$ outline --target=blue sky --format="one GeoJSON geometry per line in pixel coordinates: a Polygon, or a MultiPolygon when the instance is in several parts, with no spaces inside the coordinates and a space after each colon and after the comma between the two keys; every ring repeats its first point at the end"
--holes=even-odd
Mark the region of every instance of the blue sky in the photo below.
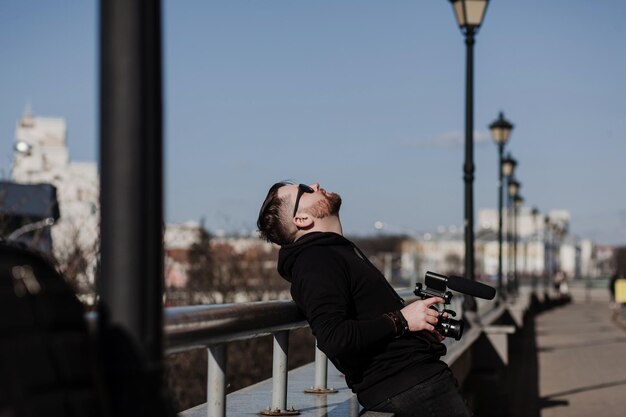
{"type": "MultiPolygon", "coordinates": [[[[343,196],[342,219],[346,233],[371,234],[378,219],[408,230],[429,231],[440,225],[463,224],[463,152],[465,47],[448,1],[369,0],[313,1],[273,0],[163,1],[165,74],[166,212],[168,222],[204,219],[210,230],[253,230],[259,206],[269,186],[278,179],[317,182],[343,196]]],[[[494,1],[490,3],[483,27],[477,37],[475,75],[476,178],[475,183],[475,209],[497,206],[497,154],[486,127],[502,111],[516,125],[507,149],[519,160],[517,174],[526,203],[544,212],[564,208],[572,213],[572,232],[602,243],[626,243],[626,45],[626,3],[619,1],[494,1]]],[[[97,2],[13,0],[0,2],[0,170],[8,176],[16,121],[29,101],[36,115],[66,118],[70,151],[72,160],[97,160],[97,2]]]]}

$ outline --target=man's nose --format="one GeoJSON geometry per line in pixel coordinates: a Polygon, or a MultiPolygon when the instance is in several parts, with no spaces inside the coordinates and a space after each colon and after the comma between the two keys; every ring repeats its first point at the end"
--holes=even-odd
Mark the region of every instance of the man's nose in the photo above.
{"type": "Polygon", "coordinates": [[[319,183],[312,183],[314,184],[310,184],[310,187],[314,189],[316,192],[319,191],[320,187],[319,183]]]}

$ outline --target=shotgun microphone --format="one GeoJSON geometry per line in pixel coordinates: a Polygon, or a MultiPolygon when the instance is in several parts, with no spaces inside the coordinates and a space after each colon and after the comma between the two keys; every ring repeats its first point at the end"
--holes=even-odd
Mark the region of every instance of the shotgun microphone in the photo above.
{"type": "Polygon", "coordinates": [[[495,297],[496,291],[493,287],[458,276],[450,275],[447,279],[447,287],[453,290],[483,299],[491,300],[495,297]]]}
{"type": "MultiPolygon", "coordinates": [[[[422,299],[437,297],[443,298],[444,304],[450,304],[453,295],[447,288],[472,296],[490,300],[495,297],[496,290],[490,286],[457,276],[447,276],[430,271],[426,271],[424,284],[417,282],[414,294],[422,299]]],[[[464,327],[464,322],[461,320],[454,320],[450,316],[454,317],[457,314],[453,311],[445,308],[440,312],[436,307],[430,306],[439,312],[438,322],[435,328],[440,334],[446,337],[452,337],[456,340],[460,340],[464,327]],[[448,316],[444,315],[448,312],[448,316]]]]}

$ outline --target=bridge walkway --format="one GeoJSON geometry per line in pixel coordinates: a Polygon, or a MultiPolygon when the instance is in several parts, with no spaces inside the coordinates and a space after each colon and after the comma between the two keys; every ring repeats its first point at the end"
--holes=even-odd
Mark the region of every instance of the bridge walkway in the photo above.
{"type": "Polygon", "coordinates": [[[572,289],[573,302],[537,315],[535,319],[536,342],[538,365],[539,408],[541,417],[588,417],[592,416],[613,417],[626,417],[626,310],[613,314],[609,307],[608,291],[601,289],[586,290],[580,287],[572,289]]]}

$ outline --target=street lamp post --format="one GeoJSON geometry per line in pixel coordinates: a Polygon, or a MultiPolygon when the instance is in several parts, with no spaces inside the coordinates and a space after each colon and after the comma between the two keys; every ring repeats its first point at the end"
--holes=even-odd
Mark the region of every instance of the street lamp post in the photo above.
{"type": "Polygon", "coordinates": [[[513,209],[514,211],[514,224],[513,231],[514,229],[513,252],[514,253],[513,260],[514,258],[513,267],[513,284],[514,292],[517,294],[519,287],[519,283],[517,267],[517,257],[518,259],[517,249],[519,236],[518,219],[519,210],[522,206],[524,199],[519,194],[514,197],[513,201],[514,205],[513,209]]]}
{"type": "MultiPolygon", "coordinates": [[[[501,300],[506,297],[503,290],[502,261],[503,219],[503,178],[504,174],[503,157],[504,147],[508,140],[513,126],[510,122],[505,119],[501,111],[498,119],[492,123],[489,127],[491,131],[493,139],[497,146],[499,155],[498,164],[499,177],[498,182],[498,293],[501,300]]],[[[510,168],[511,173],[513,168],[510,168]]]]}
{"type": "MultiPolygon", "coordinates": [[[[533,221],[533,227],[534,231],[533,236],[533,246],[537,247],[538,243],[537,242],[539,238],[538,227],[538,223],[539,211],[535,206],[531,212],[532,217],[533,221]]],[[[533,294],[536,290],[537,282],[537,277],[536,262],[532,269],[532,286],[533,294]]]]}
{"type": "MultiPolygon", "coordinates": [[[[473,46],[475,42],[475,37],[482,23],[488,4],[488,0],[450,0],[460,29],[465,37],[466,49],[466,104],[465,127],[465,156],[464,171],[465,193],[465,217],[464,221],[465,241],[465,274],[468,279],[474,280],[474,244],[473,221],[473,184],[474,174],[473,151],[473,46]]],[[[471,311],[477,310],[475,300],[471,297],[465,297],[464,308],[471,311]]]]}
{"type": "Polygon", "coordinates": [[[550,253],[551,249],[550,236],[550,232],[551,224],[549,216],[546,215],[544,218],[544,292],[547,296],[548,293],[549,283],[551,275],[550,271],[551,267],[551,257],[550,253]]]}
{"type": "MultiPolygon", "coordinates": [[[[515,168],[517,165],[517,161],[509,154],[508,154],[502,161],[502,174],[506,180],[507,197],[506,202],[507,202],[506,209],[506,237],[507,259],[506,266],[507,264],[507,284],[510,279],[511,263],[511,196],[510,194],[512,186],[516,193],[518,184],[513,178],[515,173],[515,168]],[[511,186],[511,180],[513,183],[511,186]]],[[[503,285],[505,293],[508,291],[508,286],[503,285]]],[[[504,274],[503,272],[502,280],[504,281],[504,274]]]]}
{"type": "Polygon", "coordinates": [[[517,165],[517,161],[509,154],[507,154],[507,155],[502,161],[502,173],[505,178],[509,179],[513,177],[516,165],[517,165]]]}
{"type": "MultiPolygon", "coordinates": [[[[506,189],[507,187],[507,197],[506,236],[507,248],[506,246],[507,260],[507,274],[511,273],[510,272],[511,259],[510,238],[511,221],[510,216],[510,202],[509,183],[513,180],[515,168],[518,162],[508,153],[507,156],[503,159],[502,164],[502,172],[507,182],[506,189]]],[[[503,281],[504,279],[504,273],[503,275],[503,281]]]]}
{"type": "Polygon", "coordinates": [[[561,265],[561,257],[560,253],[564,237],[566,233],[566,224],[561,221],[556,221],[552,222],[552,271],[551,269],[552,277],[552,282],[557,279],[557,274],[562,274],[561,265]]]}
{"type": "Polygon", "coordinates": [[[514,179],[513,175],[508,177],[507,190],[508,197],[507,204],[507,255],[508,259],[507,264],[507,291],[512,291],[512,286],[514,278],[514,233],[515,235],[514,226],[514,199],[519,193],[521,185],[518,181],[514,179]]]}

